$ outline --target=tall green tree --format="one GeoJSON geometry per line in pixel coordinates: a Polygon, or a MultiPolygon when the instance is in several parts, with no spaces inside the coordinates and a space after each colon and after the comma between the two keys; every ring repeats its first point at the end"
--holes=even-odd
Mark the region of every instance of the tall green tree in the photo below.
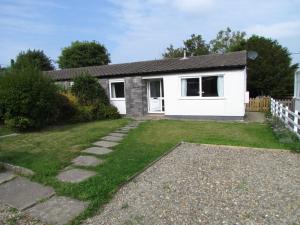
{"type": "Polygon", "coordinates": [[[174,47],[172,44],[168,47],[167,46],[166,52],[161,55],[165,58],[172,58],[183,57],[184,51],[185,49],[186,51],[187,56],[193,56],[204,55],[209,53],[209,46],[202,37],[203,36],[199,35],[192,34],[190,38],[184,41],[183,42],[183,47],[175,48],[174,47]]]}
{"type": "Polygon", "coordinates": [[[90,42],[86,41],[80,42],[81,41],[76,41],[71,43],[71,46],[66,47],[62,50],[61,54],[58,59],[58,63],[60,68],[74,68],[90,66],[101,65],[105,65],[109,63],[110,63],[110,55],[104,45],[101,44],[95,41],[90,42]]]}
{"type": "Polygon", "coordinates": [[[41,50],[32,50],[28,49],[30,50],[20,52],[17,56],[15,60],[11,60],[11,69],[19,69],[17,70],[24,69],[29,67],[31,68],[35,68],[42,71],[47,71],[52,70],[54,69],[54,65],[52,63],[51,59],[41,50]]]}
{"type": "Polygon", "coordinates": [[[230,50],[235,51],[240,50],[255,51],[258,53],[258,57],[254,60],[248,60],[248,65],[247,78],[248,76],[247,85],[251,96],[254,97],[264,95],[269,95],[273,97],[277,97],[290,96],[293,94],[293,82],[294,74],[298,67],[298,64],[292,64],[292,60],[289,53],[288,49],[280,45],[278,41],[263,37],[254,35],[247,40],[242,42],[230,50]]]}
{"type": "Polygon", "coordinates": [[[219,31],[215,39],[211,40],[210,43],[210,52],[213,53],[224,53],[234,51],[232,50],[236,47],[234,46],[239,46],[241,42],[244,42],[245,40],[246,33],[245,32],[237,31],[233,31],[228,27],[224,30],[219,31]]]}

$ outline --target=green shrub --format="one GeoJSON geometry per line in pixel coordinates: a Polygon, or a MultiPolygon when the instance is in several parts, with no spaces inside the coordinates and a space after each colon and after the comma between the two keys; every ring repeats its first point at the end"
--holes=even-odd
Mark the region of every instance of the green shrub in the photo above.
{"type": "Polygon", "coordinates": [[[93,113],[95,119],[117,119],[121,117],[119,113],[118,112],[117,108],[111,105],[98,104],[94,106],[93,113]]]}
{"type": "Polygon", "coordinates": [[[78,112],[76,105],[74,105],[65,95],[58,93],[56,99],[56,103],[58,112],[57,121],[60,122],[68,122],[73,120],[73,118],[78,112]]]}
{"type": "Polygon", "coordinates": [[[77,76],[74,80],[74,84],[71,89],[71,92],[78,98],[78,102],[82,105],[91,105],[100,103],[105,104],[109,104],[109,101],[104,89],[102,87],[98,82],[96,78],[93,77],[87,73],[84,73],[79,76],[77,76]]]}
{"type": "Polygon", "coordinates": [[[76,105],[76,109],[77,109],[76,113],[72,120],[72,122],[86,122],[94,120],[93,112],[93,108],[92,106],[88,106],[76,105]]]}
{"type": "Polygon", "coordinates": [[[62,100],[58,95],[56,86],[53,81],[42,74],[42,72],[32,68],[25,68],[21,70],[13,70],[8,72],[3,76],[0,77],[0,115],[5,124],[10,127],[20,130],[26,130],[30,129],[41,128],[49,124],[52,124],[58,121],[60,115],[61,117],[59,104],[62,100]]]}

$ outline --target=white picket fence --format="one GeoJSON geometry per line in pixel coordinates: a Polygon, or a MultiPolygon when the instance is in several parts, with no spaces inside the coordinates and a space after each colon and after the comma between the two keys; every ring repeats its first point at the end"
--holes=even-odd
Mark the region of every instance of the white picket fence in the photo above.
{"type": "Polygon", "coordinates": [[[299,130],[300,130],[299,122],[300,116],[299,117],[299,113],[296,109],[294,112],[289,110],[288,106],[285,106],[281,103],[272,98],[271,99],[271,111],[272,115],[277,117],[286,124],[286,127],[293,132],[300,138],[299,130]]]}

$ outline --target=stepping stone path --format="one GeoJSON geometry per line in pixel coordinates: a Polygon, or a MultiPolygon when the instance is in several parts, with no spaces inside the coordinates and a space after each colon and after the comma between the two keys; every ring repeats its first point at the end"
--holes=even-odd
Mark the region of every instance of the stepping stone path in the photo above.
{"type": "MultiPolygon", "coordinates": [[[[83,181],[97,174],[96,172],[88,170],[72,168],[72,166],[85,166],[87,167],[100,165],[103,161],[93,156],[79,156],[72,160],[73,164],[65,168],[57,177],[57,179],[63,182],[78,183],[83,181]]],[[[92,144],[95,146],[82,150],[82,153],[92,154],[98,156],[107,154],[113,151],[111,148],[119,144],[130,130],[137,128],[141,121],[135,121],[128,125],[123,127],[116,131],[111,133],[100,140],[92,144]]]]}
{"type": "Polygon", "coordinates": [[[79,169],[74,168],[76,169],[71,169],[61,172],[57,177],[60,181],[65,182],[74,183],[78,183],[83,181],[97,174],[95,173],[97,172],[87,170],[79,169]]]}
{"type": "Polygon", "coordinates": [[[50,187],[46,187],[38,183],[32,182],[25,178],[21,177],[17,177],[9,182],[4,183],[0,185],[0,200],[12,207],[16,208],[19,210],[23,210],[27,208],[44,199],[47,199],[55,194],[54,190],[50,187]]]}
{"type": "Polygon", "coordinates": [[[112,150],[107,148],[99,147],[93,147],[86,149],[81,152],[86,153],[97,155],[104,155],[112,152],[112,150]]]}
{"type": "Polygon", "coordinates": [[[122,137],[110,136],[106,136],[102,138],[103,140],[107,141],[111,141],[115,142],[120,141],[124,138],[122,137]]]}
{"type": "Polygon", "coordinates": [[[64,197],[60,197],[56,196],[53,188],[51,187],[44,186],[35,182],[33,182],[26,178],[18,176],[10,171],[0,172],[0,202],[29,214],[33,217],[37,218],[44,223],[56,225],[61,225],[65,224],[69,222],[83,212],[86,207],[87,207],[87,203],[83,202],[73,199],[64,197]]]}
{"type": "MultiPolygon", "coordinates": [[[[0,172],[0,200],[1,202],[19,210],[25,210],[25,212],[47,224],[62,225],[68,223],[84,211],[88,204],[88,203],[65,197],[60,196],[56,196],[54,189],[31,181],[28,179],[17,175],[11,171],[0,172]]],[[[87,148],[81,152],[96,155],[92,156],[82,155],[72,160],[72,166],[69,166],[62,171],[57,177],[57,179],[63,182],[76,183],[82,182],[91,177],[96,175],[96,172],[91,170],[75,168],[77,166],[84,166],[89,167],[99,165],[104,161],[94,156],[97,156],[107,154],[113,151],[111,148],[119,144],[131,129],[133,129],[137,127],[141,121],[136,121],[114,132],[94,143],[94,147],[87,148]]]]}
{"type": "Polygon", "coordinates": [[[13,172],[9,171],[5,171],[5,172],[0,173],[0,184],[4,183],[5,182],[9,181],[16,177],[16,176],[13,172]]]}
{"type": "Polygon", "coordinates": [[[112,136],[119,137],[123,137],[127,134],[119,133],[111,133],[108,135],[112,136]]]}
{"type": "Polygon", "coordinates": [[[69,222],[77,216],[84,210],[88,203],[84,203],[80,201],[65,197],[61,197],[55,196],[47,201],[36,205],[28,210],[27,212],[33,217],[35,217],[42,221],[46,222],[48,224],[65,224],[69,222]]]}
{"type": "Polygon", "coordinates": [[[100,147],[101,147],[110,148],[108,147],[113,147],[119,144],[120,143],[115,142],[105,141],[98,141],[92,144],[100,147]]]}
{"type": "Polygon", "coordinates": [[[102,160],[99,159],[93,156],[78,156],[78,157],[72,160],[73,164],[73,165],[78,166],[96,166],[100,164],[101,164],[102,160]]]}

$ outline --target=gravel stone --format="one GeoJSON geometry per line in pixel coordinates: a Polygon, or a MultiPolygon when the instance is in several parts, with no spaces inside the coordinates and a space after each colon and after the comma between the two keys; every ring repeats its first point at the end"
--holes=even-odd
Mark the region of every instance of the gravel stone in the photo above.
{"type": "Polygon", "coordinates": [[[210,145],[200,145],[184,143],[179,146],[169,154],[164,157],[119,190],[111,202],[106,205],[96,216],[85,221],[85,224],[94,225],[156,224],[181,225],[195,224],[214,225],[232,225],[236,224],[245,225],[296,225],[300,224],[300,154],[295,154],[285,150],[272,150],[210,145]]]}

